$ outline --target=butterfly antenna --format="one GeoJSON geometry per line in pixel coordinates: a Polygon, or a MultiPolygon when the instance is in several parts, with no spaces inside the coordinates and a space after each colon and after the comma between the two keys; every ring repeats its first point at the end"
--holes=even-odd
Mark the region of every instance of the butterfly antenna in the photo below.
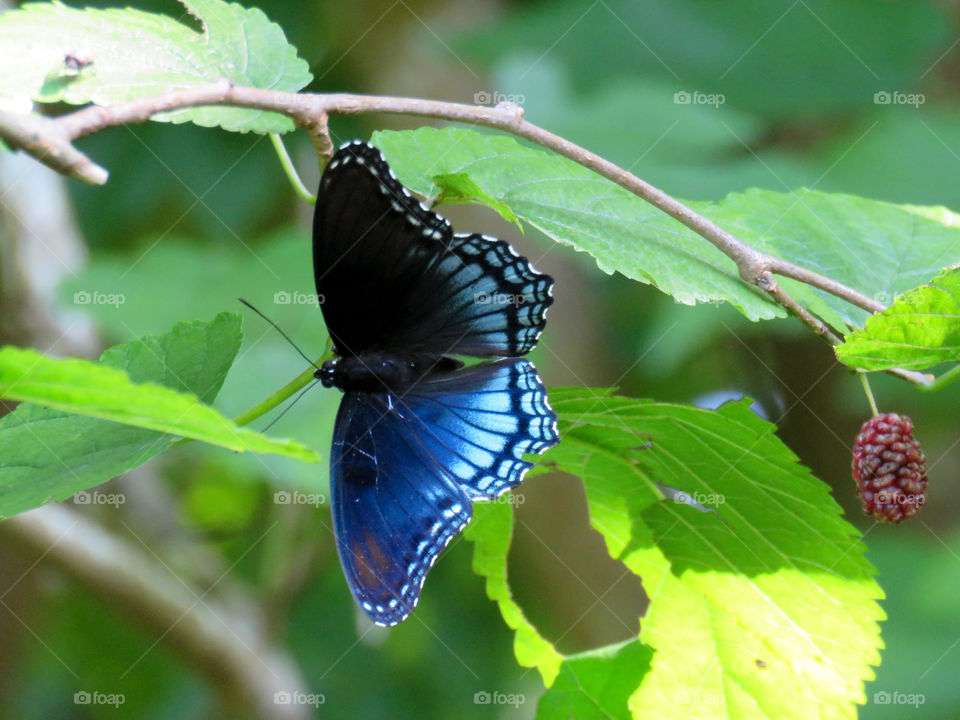
{"type": "Polygon", "coordinates": [[[289,411],[303,396],[319,382],[319,380],[315,380],[299,393],[292,402],[291,401],[285,409],[274,419],[259,432],[265,433],[289,411]]]}
{"type": "Polygon", "coordinates": [[[322,369],[302,351],[296,344],[276,323],[261,312],[249,302],[242,298],[238,298],[239,301],[253,311],[272,326],[276,330],[280,333],[307,362],[315,368],[319,370],[322,369]]]}

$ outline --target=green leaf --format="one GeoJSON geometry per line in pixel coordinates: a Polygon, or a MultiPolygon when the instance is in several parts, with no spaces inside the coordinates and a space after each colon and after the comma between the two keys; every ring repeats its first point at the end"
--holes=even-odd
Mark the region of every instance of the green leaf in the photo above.
{"type": "Polygon", "coordinates": [[[786,313],[761,294],[741,281],[735,264],[716,248],[646,202],[582,166],[560,156],[520,144],[512,138],[459,129],[422,128],[411,132],[378,132],[372,136],[404,183],[423,195],[430,195],[436,174],[466,173],[486,194],[509,207],[518,216],[556,241],[589,253],[605,273],[619,272],[637,281],[652,284],[684,304],[729,301],[752,320],[780,317],[786,313]]]}
{"type": "MultiPolygon", "coordinates": [[[[713,212],[707,211],[712,219],[750,245],[823,274],[885,304],[895,296],[928,280],[944,268],[960,262],[960,217],[944,208],[899,205],[840,194],[831,194],[802,189],[792,194],[753,190],[728,196],[713,212]]],[[[836,297],[787,278],[777,279],[796,299],[842,331],[845,325],[862,326],[869,314],[836,297]]]]}
{"type": "MultiPolygon", "coordinates": [[[[51,408],[199,440],[233,450],[280,454],[309,462],[317,462],[321,459],[314,451],[290,440],[277,440],[238,426],[204,403],[194,394],[151,382],[135,383],[126,372],[105,365],[77,359],[51,359],[33,350],[7,346],[0,350],[0,396],[14,400],[33,402],[51,408]]],[[[206,362],[201,348],[179,359],[199,364],[206,362]]]]}
{"type": "Polygon", "coordinates": [[[497,602],[506,624],[515,631],[514,650],[518,663],[525,667],[536,667],[540,672],[545,684],[549,687],[557,676],[563,658],[549,642],[543,638],[525,616],[513,597],[507,579],[507,558],[511,542],[513,527],[513,507],[507,502],[475,503],[472,522],[465,531],[465,537],[474,543],[473,569],[475,573],[486,578],[486,591],[489,598],[497,602]]]}
{"type": "Polygon", "coordinates": [[[440,192],[436,199],[437,204],[462,204],[473,203],[487,206],[496,211],[506,221],[515,224],[522,233],[523,228],[518,218],[508,206],[488,194],[465,173],[453,173],[433,176],[433,180],[440,192]]]}
{"type": "MultiPolygon", "coordinates": [[[[98,485],[139,465],[168,448],[176,438],[153,431],[22,403],[12,412],[0,419],[0,517],[13,515],[53,500],[61,500],[79,491],[98,485]]],[[[215,399],[240,347],[241,339],[240,318],[233,313],[222,313],[211,322],[180,323],[165,335],[151,336],[106,350],[101,359],[102,365],[124,371],[136,382],[155,381],[175,389],[193,393],[209,404],[215,399]]]]}
{"type": "Polygon", "coordinates": [[[572,717],[578,720],[630,720],[628,700],[650,668],[652,650],[634,639],[625,643],[569,657],[564,661],[556,681],[538,703],[537,720],[567,720],[572,717]]]}
{"type": "Polygon", "coordinates": [[[635,717],[686,718],[696,716],[808,718],[830,707],[832,717],[856,717],[854,702],[863,702],[863,683],[879,660],[880,591],[855,529],[844,520],[826,485],[817,480],[775,436],[773,427],[748,410],[750,400],[728,404],[715,411],[608,396],[604,391],[551,391],[551,402],[559,414],[562,442],[544,457],[560,470],[578,474],[585,482],[592,525],[603,535],[610,553],[641,577],[651,601],[641,625],[640,641],[655,651],[652,667],[631,697],[630,707],[635,717]],[[658,481],[679,489],[718,512],[704,513],[680,501],[665,501],[655,487],[658,481]]]}
{"type": "MultiPolygon", "coordinates": [[[[130,9],[74,9],[58,3],[26,3],[21,9],[7,11],[0,18],[0,98],[25,98],[46,102],[110,105],[141,97],[207,84],[226,78],[238,85],[296,92],[312,80],[306,62],[299,58],[279,26],[271,22],[261,10],[219,0],[182,0],[185,6],[204,26],[201,34],[169,17],[130,9]],[[74,74],[64,61],[71,55],[90,63],[74,74]]],[[[208,127],[219,126],[227,130],[262,133],[291,131],[294,122],[279,114],[241,108],[204,107],[177,111],[155,116],[156,121],[191,122],[208,127]]]]}
{"type": "MultiPolygon", "coordinates": [[[[484,135],[472,130],[422,128],[416,131],[376,133],[374,137],[403,181],[423,195],[430,194],[436,174],[466,173],[483,192],[553,239],[591,254],[604,272],[619,272],[637,281],[652,284],[684,304],[727,301],[752,320],[780,317],[785,313],[756,290],[741,281],[735,264],[707,241],[641,199],[572,161],[522,144],[509,137],[484,135]]],[[[960,260],[960,218],[944,208],[907,206],[805,190],[789,193],[755,190],[727,196],[721,203],[690,202],[691,207],[756,248],[828,276],[882,302],[914,286],[960,260]]],[[[777,278],[792,295],[839,330],[863,324],[868,314],[833,296],[787,278],[777,278]]]]}
{"type": "MultiPolygon", "coordinates": [[[[316,291],[312,270],[304,262],[304,231],[287,229],[256,238],[256,255],[239,246],[227,246],[213,243],[202,246],[168,235],[148,251],[158,238],[151,237],[122,254],[97,253],[85,269],[61,287],[60,303],[72,313],[79,308],[95,319],[104,336],[114,342],[130,336],[132,327],[139,333],[164,332],[182,318],[229,310],[240,311],[248,329],[244,344],[218,398],[217,407],[230,418],[261,402],[269,391],[275,390],[305,369],[305,362],[260,318],[241,306],[236,298],[244,297],[282,326],[311,357],[320,358],[326,336],[322,315],[312,298],[316,291]],[[86,300],[96,294],[123,297],[122,313],[111,305],[86,300]],[[170,293],[170,268],[176,268],[179,286],[192,288],[190,293],[170,293]],[[136,261],[136,273],[127,272],[136,261]]],[[[275,426],[275,435],[293,438],[325,455],[340,397],[339,392],[313,392],[303,399],[312,409],[295,417],[291,412],[275,426]]],[[[327,492],[328,477],[313,465],[278,456],[261,456],[255,464],[269,470],[265,476],[287,490],[292,484],[310,492],[327,492]]],[[[250,458],[207,446],[198,448],[214,455],[216,463],[228,463],[231,473],[247,472],[250,458]]]]}
{"type": "Polygon", "coordinates": [[[870,370],[882,370],[894,367],[923,369],[946,361],[960,361],[960,269],[954,268],[943,272],[928,285],[924,285],[895,298],[892,306],[868,319],[864,327],[849,335],[845,343],[836,348],[837,357],[848,366],[870,370]]]}

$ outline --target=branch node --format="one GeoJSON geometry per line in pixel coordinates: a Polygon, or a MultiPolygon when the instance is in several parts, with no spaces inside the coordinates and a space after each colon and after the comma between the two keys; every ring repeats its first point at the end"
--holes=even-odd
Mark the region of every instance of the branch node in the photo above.
{"type": "MultiPolygon", "coordinates": [[[[767,270],[763,270],[756,274],[753,275],[753,281],[756,286],[768,293],[775,293],[779,288],[779,287],[771,271],[767,270]]],[[[741,275],[745,274],[742,270],[741,275]]],[[[753,273],[752,269],[750,272],[753,273]]]]}
{"type": "Polygon", "coordinates": [[[495,106],[495,110],[509,116],[515,122],[523,119],[524,115],[524,109],[516,103],[511,101],[501,101],[495,106]]]}

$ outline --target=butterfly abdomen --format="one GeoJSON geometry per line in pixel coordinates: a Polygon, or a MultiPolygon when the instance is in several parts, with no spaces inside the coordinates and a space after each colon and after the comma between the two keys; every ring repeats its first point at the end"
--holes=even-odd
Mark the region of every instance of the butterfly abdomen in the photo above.
{"type": "Polygon", "coordinates": [[[404,393],[416,385],[418,381],[440,372],[447,372],[463,367],[463,362],[449,357],[425,354],[398,355],[393,353],[368,353],[363,355],[340,357],[326,362],[314,375],[327,387],[336,387],[346,392],[383,393],[404,393]]]}

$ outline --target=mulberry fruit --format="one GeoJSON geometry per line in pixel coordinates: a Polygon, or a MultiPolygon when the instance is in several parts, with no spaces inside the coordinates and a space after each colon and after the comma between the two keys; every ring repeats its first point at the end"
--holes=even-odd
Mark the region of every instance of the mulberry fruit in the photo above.
{"type": "Polygon", "coordinates": [[[856,439],[853,450],[852,472],[864,511],[882,522],[898,523],[916,514],[926,501],[925,491],[927,484],[924,453],[913,435],[913,423],[909,417],[893,413],[877,415],[864,423],[856,439]]]}

